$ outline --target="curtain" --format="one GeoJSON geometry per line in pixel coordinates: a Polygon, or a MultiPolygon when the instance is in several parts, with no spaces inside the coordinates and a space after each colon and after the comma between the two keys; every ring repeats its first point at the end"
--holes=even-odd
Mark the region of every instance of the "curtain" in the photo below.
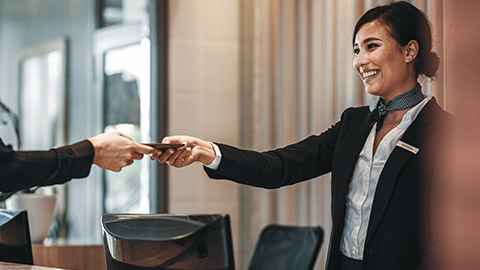
{"type": "MultiPolygon", "coordinates": [[[[352,36],[355,23],[365,11],[377,5],[387,3],[392,1],[357,0],[243,0],[240,3],[240,41],[241,140],[242,147],[261,151],[281,147],[300,140],[312,134],[319,134],[338,121],[342,112],[348,107],[366,105],[376,99],[364,91],[363,85],[352,65],[353,59],[352,36]]],[[[330,220],[330,174],[298,184],[274,190],[268,190],[242,186],[240,190],[241,249],[240,268],[245,269],[261,230],[267,225],[273,223],[291,225],[321,225],[325,232],[325,237],[315,269],[324,269],[331,227],[330,220]]],[[[442,1],[410,1],[428,14],[434,26],[440,25],[439,29],[435,29],[435,39],[442,39],[442,1]]],[[[443,93],[443,82],[441,78],[432,83],[423,80],[424,92],[436,95],[440,104],[444,104],[443,93]]],[[[439,44],[435,49],[443,49],[439,44]]]]}

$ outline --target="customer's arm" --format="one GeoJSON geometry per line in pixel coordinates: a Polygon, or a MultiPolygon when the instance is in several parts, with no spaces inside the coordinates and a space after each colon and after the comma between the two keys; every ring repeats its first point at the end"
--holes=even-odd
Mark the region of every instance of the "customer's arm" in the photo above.
{"type": "Polygon", "coordinates": [[[73,178],[78,178],[85,177],[89,174],[91,165],[93,160],[94,150],[92,144],[87,140],[71,145],[45,151],[13,151],[10,146],[6,146],[0,139],[0,191],[5,192],[13,191],[35,186],[42,186],[63,183],[73,178]]]}
{"type": "Polygon", "coordinates": [[[70,145],[52,149],[48,151],[14,151],[0,140],[0,191],[5,192],[19,190],[30,187],[51,185],[63,183],[73,178],[82,178],[88,176],[92,164],[95,164],[104,169],[115,171],[120,171],[122,167],[129,165],[136,159],[141,159],[144,154],[148,154],[155,151],[153,148],[139,144],[124,136],[118,132],[101,134],[89,139],[70,145]]]}

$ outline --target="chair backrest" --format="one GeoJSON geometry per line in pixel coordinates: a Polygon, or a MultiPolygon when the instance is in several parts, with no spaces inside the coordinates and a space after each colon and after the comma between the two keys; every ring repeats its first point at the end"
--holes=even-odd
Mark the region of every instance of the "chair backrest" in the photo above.
{"type": "Polygon", "coordinates": [[[298,270],[306,270],[313,269],[317,257],[323,240],[323,230],[320,226],[310,227],[288,226],[274,225],[270,225],[263,229],[258,240],[253,254],[250,261],[248,270],[263,270],[268,269],[285,270],[289,270],[293,269],[298,270]]]}
{"type": "Polygon", "coordinates": [[[229,216],[220,214],[204,215],[149,214],[139,215],[128,214],[120,215],[105,214],[102,218],[102,228],[108,270],[165,269],[218,269],[231,270],[235,269],[229,216]]]}
{"type": "Polygon", "coordinates": [[[33,265],[33,259],[29,229],[27,212],[25,210],[21,211],[9,211],[1,209],[0,212],[0,261],[33,265]]]}

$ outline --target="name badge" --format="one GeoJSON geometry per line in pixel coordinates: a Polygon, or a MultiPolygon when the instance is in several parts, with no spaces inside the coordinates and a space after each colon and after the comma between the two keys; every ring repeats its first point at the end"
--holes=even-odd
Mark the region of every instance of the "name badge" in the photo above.
{"type": "Polygon", "coordinates": [[[399,147],[404,149],[408,151],[414,153],[412,154],[417,154],[419,150],[419,149],[413,146],[399,140],[396,145],[399,147]]]}

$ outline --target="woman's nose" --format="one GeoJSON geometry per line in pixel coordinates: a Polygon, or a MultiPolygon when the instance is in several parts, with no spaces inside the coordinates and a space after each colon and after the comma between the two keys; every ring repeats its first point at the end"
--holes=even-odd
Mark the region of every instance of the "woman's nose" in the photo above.
{"type": "Polygon", "coordinates": [[[355,57],[353,63],[354,69],[355,67],[358,71],[359,70],[361,66],[366,66],[364,65],[368,64],[368,57],[366,57],[365,53],[359,52],[355,57]]]}

